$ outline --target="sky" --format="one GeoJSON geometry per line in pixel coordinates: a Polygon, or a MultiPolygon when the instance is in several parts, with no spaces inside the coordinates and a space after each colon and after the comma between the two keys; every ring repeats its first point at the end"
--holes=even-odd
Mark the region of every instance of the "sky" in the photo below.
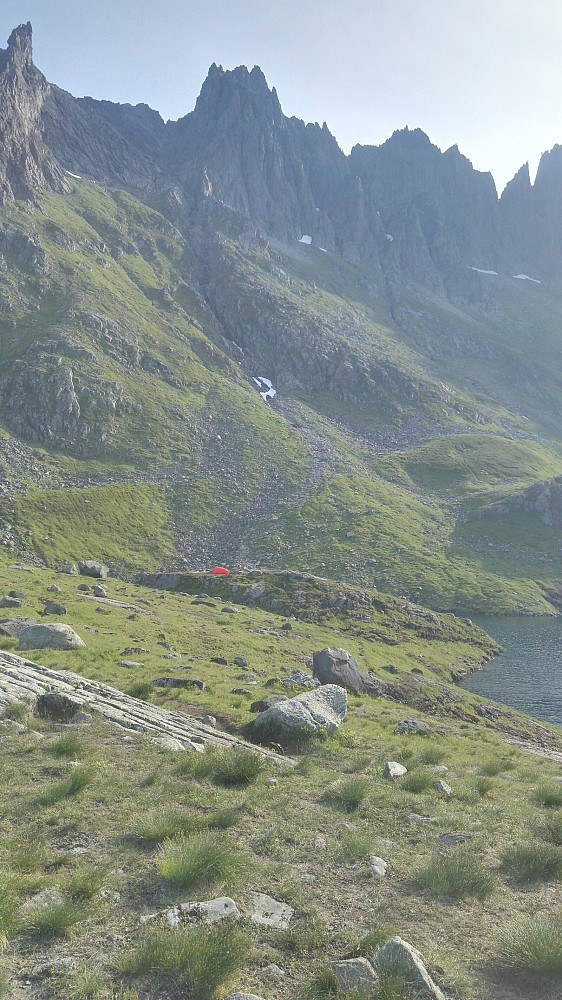
{"type": "Polygon", "coordinates": [[[0,0],[0,47],[5,47],[11,29],[23,21],[33,23],[34,64],[54,83],[78,97],[87,95],[123,103],[147,103],[167,119],[177,119],[192,110],[211,62],[227,68],[260,65],[270,86],[275,86],[285,114],[328,126],[346,153],[356,143],[378,145],[403,126],[422,128],[442,151],[456,143],[478,170],[491,170],[499,191],[527,160],[533,179],[541,153],[562,141],[562,5],[559,0],[389,0],[157,0],[0,0]]]}

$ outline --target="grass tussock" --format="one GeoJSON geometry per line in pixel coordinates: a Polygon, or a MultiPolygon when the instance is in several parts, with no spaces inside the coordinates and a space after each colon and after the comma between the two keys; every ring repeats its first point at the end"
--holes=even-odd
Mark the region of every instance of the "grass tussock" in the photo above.
{"type": "Polygon", "coordinates": [[[532,796],[534,803],[544,808],[550,808],[557,809],[562,807],[562,787],[558,785],[552,785],[544,783],[536,788],[532,796]]]}
{"type": "Polygon", "coordinates": [[[85,749],[82,743],[74,733],[66,733],[61,736],[50,744],[48,748],[51,753],[55,756],[77,760],[84,756],[85,749]]]}
{"type": "Polygon", "coordinates": [[[224,749],[217,749],[213,748],[195,758],[184,761],[179,765],[183,773],[188,773],[197,778],[210,780],[214,784],[225,787],[232,787],[248,785],[255,781],[266,769],[265,759],[259,754],[251,750],[230,748],[224,749]]]}
{"type": "Polygon", "coordinates": [[[71,900],[64,900],[60,902],[52,902],[45,906],[39,904],[28,911],[26,922],[28,928],[33,934],[43,937],[52,937],[60,935],[68,935],[74,926],[85,919],[87,913],[83,906],[71,900]]]}
{"type": "Polygon", "coordinates": [[[370,786],[370,782],[368,778],[360,776],[355,776],[338,782],[327,792],[325,797],[327,801],[335,807],[347,813],[355,812],[368,795],[370,786]]]}
{"type": "Polygon", "coordinates": [[[252,945],[252,938],[232,921],[227,928],[224,920],[218,925],[210,927],[200,926],[187,930],[178,928],[171,930],[157,929],[149,931],[135,950],[118,955],[117,965],[121,971],[129,974],[158,973],[187,988],[193,1000],[205,1000],[212,997],[237,973],[249,956],[252,945]]]}
{"type": "Polygon", "coordinates": [[[552,843],[544,843],[539,841],[515,845],[505,851],[502,860],[502,868],[512,876],[517,882],[524,883],[562,879],[562,849],[552,843]]]}
{"type": "Polygon", "coordinates": [[[11,935],[17,930],[19,922],[19,902],[17,894],[8,880],[4,879],[0,882],[0,952],[2,952],[6,946],[11,935]]]}
{"type": "Polygon", "coordinates": [[[161,842],[183,835],[188,835],[206,830],[225,830],[235,825],[239,819],[239,811],[233,808],[226,808],[205,814],[193,812],[181,807],[160,807],[150,812],[138,820],[132,835],[137,839],[148,844],[161,842]]]}
{"type": "Polygon", "coordinates": [[[435,780],[435,776],[430,775],[424,772],[412,771],[399,780],[398,785],[403,790],[415,794],[419,794],[428,790],[432,785],[435,780]]]}
{"type": "Polygon", "coordinates": [[[540,838],[548,842],[562,847],[562,812],[556,812],[537,828],[537,833],[540,838]]]}
{"type": "Polygon", "coordinates": [[[107,879],[107,873],[103,866],[91,864],[84,862],[76,866],[69,879],[66,885],[66,889],[73,900],[86,900],[91,899],[105,886],[107,879]]]}
{"type": "Polygon", "coordinates": [[[81,765],[74,768],[68,778],[51,786],[40,794],[37,800],[41,805],[46,806],[55,804],[60,801],[78,794],[94,780],[96,771],[94,766],[89,765],[81,765]]]}
{"type": "Polygon", "coordinates": [[[235,883],[251,871],[251,862],[249,858],[233,848],[221,834],[205,831],[192,834],[181,834],[164,842],[160,847],[156,863],[158,869],[165,880],[187,890],[205,885],[230,884],[235,883]]]}
{"type": "Polygon", "coordinates": [[[458,899],[476,898],[480,900],[487,899],[495,890],[495,880],[491,872],[483,866],[475,856],[467,851],[458,850],[450,854],[436,856],[419,868],[415,875],[415,882],[420,888],[428,890],[438,896],[445,896],[458,899]]]}
{"type": "Polygon", "coordinates": [[[507,929],[497,940],[495,950],[495,957],[500,968],[538,978],[562,975],[562,914],[557,914],[540,914],[507,929]]]}

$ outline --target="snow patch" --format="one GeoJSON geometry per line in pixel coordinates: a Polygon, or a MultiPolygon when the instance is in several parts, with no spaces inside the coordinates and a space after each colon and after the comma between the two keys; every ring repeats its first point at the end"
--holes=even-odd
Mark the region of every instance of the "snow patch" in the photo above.
{"type": "Polygon", "coordinates": [[[232,340],[231,342],[235,348],[239,351],[242,356],[244,355],[244,352],[242,348],[236,342],[232,340]]]}
{"type": "Polygon", "coordinates": [[[303,244],[310,245],[312,244],[312,237],[309,235],[304,234],[298,241],[299,242],[303,244]]]}
{"type": "Polygon", "coordinates": [[[522,273],[523,274],[514,275],[513,278],[518,279],[524,280],[528,280],[534,283],[538,284],[542,283],[539,279],[535,279],[527,275],[522,273]]]}
{"type": "Polygon", "coordinates": [[[327,253],[327,250],[325,248],[319,247],[318,249],[322,252],[327,253]]]}
{"type": "Polygon", "coordinates": [[[258,388],[262,387],[262,391],[259,393],[263,400],[266,401],[273,398],[276,394],[276,390],[274,389],[270,380],[264,377],[253,377],[252,378],[258,388]]]}
{"type": "Polygon", "coordinates": [[[392,235],[387,233],[386,236],[386,240],[390,242],[392,242],[394,238],[392,235]]]}
{"type": "Polygon", "coordinates": [[[469,269],[470,269],[478,273],[497,276],[498,272],[493,270],[480,269],[480,268],[470,266],[469,269]]]}
{"type": "Polygon", "coordinates": [[[71,172],[67,170],[65,170],[65,174],[76,179],[82,179],[81,175],[76,174],[71,172]]]}

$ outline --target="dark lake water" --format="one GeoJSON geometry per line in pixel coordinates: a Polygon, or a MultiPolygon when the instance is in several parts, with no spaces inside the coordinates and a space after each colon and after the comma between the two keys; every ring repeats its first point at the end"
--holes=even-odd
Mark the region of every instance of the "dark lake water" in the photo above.
{"type": "Polygon", "coordinates": [[[461,687],[562,727],[562,618],[532,617],[527,618],[491,616],[487,617],[473,617],[472,620],[502,645],[505,651],[481,670],[471,675],[462,682],[461,687]]]}

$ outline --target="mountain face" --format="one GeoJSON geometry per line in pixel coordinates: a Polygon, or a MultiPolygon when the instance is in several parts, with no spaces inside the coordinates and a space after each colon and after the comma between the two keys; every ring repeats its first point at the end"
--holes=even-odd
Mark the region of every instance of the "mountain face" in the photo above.
{"type": "Polygon", "coordinates": [[[125,484],[130,523],[141,509],[166,528],[161,567],[180,559],[196,570],[216,561],[301,569],[416,597],[439,607],[544,611],[562,600],[562,553],[555,520],[509,498],[545,496],[562,470],[562,369],[560,260],[562,252],[562,148],[544,154],[534,186],[524,166],[498,199],[492,176],[475,170],[455,146],[442,154],[419,129],[398,131],[380,147],[357,146],[346,157],[327,127],[287,118],[259,68],[211,69],[192,113],[167,124],[151,108],[75,98],[47,81],[32,63],[31,25],[20,25],[0,52],[0,435],[6,509],[0,511],[2,544],[49,564],[62,557],[70,523],[79,535],[96,510],[98,537],[123,573],[142,568],[150,547],[152,568],[159,568],[151,544],[118,561],[107,515],[120,484],[125,484]]]}

